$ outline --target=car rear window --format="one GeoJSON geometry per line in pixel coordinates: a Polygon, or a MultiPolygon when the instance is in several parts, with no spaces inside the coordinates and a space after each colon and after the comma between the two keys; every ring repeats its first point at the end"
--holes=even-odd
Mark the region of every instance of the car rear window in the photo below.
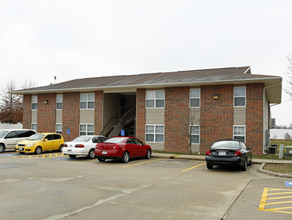
{"type": "Polygon", "coordinates": [[[125,140],[127,139],[122,137],[117,137],[115,138],[111,138],[105,141],[104,143],[121,143],[125,140]]]}
{"type": "Polygon", "coordinates": [[[211,147],[211,149],[239,149],[240,147],[239,142],[237,141],[220,141],[213,143],[213,145],[211,147]]]}
{"type": "Polygon", "coordinates": [[[76,138],[71,142],[88,142],[90,140],[91,136],[80,136],[76,138]]]}

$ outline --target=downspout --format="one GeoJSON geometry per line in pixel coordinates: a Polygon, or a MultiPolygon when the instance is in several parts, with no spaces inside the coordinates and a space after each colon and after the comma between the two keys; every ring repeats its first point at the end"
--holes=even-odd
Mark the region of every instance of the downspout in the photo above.
{"type": "MultiPolygon", "coordinates": [[[[266,94],[265,96],[266,89],[273,87],[275,87],[279,85],[282,85],[282,83],[280,83],[278,84],[266,87],[264,87],[263,92],[263,107],[265,107],[265,106],[266,94]]],[[[264,136],[263,145],[263,154],[266,154],[265,149],[265,128],[264,130],[265,126],[265,114],[263,114],[263,138],[264,136]]],[[[281,104],[279,103],[280,104],[275,104],[268,106],[270,107],[275,106],[281,104]]],[[[264,111],[264,108],[263,109],[264,111]]],[[[269,127],[268,128],[269,130],[269,127]]]]}

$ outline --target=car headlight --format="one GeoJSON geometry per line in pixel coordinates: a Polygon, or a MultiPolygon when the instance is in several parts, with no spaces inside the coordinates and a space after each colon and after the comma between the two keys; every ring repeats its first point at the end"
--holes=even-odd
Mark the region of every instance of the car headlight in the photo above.
{"type": "Polygon", "coordinates": [[[33,143],[29,143],[31,144],[27,144],[27,147],[32,147],[33,145],[33,143]]]}

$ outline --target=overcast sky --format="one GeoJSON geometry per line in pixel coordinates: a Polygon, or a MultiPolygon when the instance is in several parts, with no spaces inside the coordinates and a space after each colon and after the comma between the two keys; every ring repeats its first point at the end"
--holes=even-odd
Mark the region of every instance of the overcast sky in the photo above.
{"type": "MultiPolygon", "coordinates": [[[[120,75],[211,68],[215,68],[239,66],[251,66],[251,73],[284,76],[288,65],[286,56],[292,55],[292,0],[286,0],[219,0],[104,0],[0,0],[0,58],[1,86],[12,79],[19,88],[25,80],[35,82],[36,86],[46,85],[54,81],[54,76],[57,76],[57,82],[67,81],[72,79],[110,75],[120,75]]],[[[287,125],[292,124],[292,99],[284,95],[282,99],[282,104],[272,107],[272,117],[276,117],[276,123],[280,125],[287,125]]]]}

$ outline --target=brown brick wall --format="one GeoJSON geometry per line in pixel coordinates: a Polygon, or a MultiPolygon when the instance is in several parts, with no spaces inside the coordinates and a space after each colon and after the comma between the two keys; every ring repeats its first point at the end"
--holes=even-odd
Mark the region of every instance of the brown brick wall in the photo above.
{"type": "Polygon", "coordinates": [[[94,114],[95,134],[99,134],[101,131],[103,127],[103,95],[103,91],[96,91],[95,94],[95,112],[94,114]]]}
{"type": "Polygon", "coordinates": [[[145,132],[146,114],[146,108],[145,104],[146,94],[146,89],[138,89],[136,93],[136,137],[140,139],[141,141],[145,142],[145,132]]]}
{"type": "Polygon", "coordinates": [[[69,140],[73,140],[75,138],[79,136],[79,131],[80,111],[80,93],[78,92],[71,92],[69,93],[63,93],[63,116],[62,120],[63,132],[64,139],[67,141],[68,140],[67,129],[71,129],[70,130],[69,140]]]}
{"type": "Polygon", "coordinates": [[[250,84],[246,86],[247,99],[246,100],[247,109],[246,116],[246,143],[248,147],[252,147],[253,149],[252,151],[254,155],[262,155],[263,153],[263,91],[264,85],[262,84],[250,84]]]}
{"type": "Polygon", "coordinates": [[[165,89],[165,141],[164,145],[166,151],[175,152],[188,152],[188,146],[189,140],[188,136],[189,128],[189,87],[172,87],[165,89]]]}
{"type": "Polygon", "coordinates": [[[31,128],[31,95],[29,94],[25,94],[23,97],[23,127],[24,129],[28,129],[31,128]]]}
{"type": "Polygon", "coordinates": [[[38,94],[38,98],[37,117],[37,128],[38,132],[55,132],[56,111],[56,94],[52,93],[48,94],[38,94]],[[46,105],[44,102],[46,99],[48,102],[46,105]]]}
{"type": "Polygon", "coordinates": [[[200,120],[200,151],[204,154],[213,142],[219,139],[233,139],[233,85],[215,85],[213,86],[201,86],[201,97],[200,120]],[[214,101],[213,96],[214,94],[219,94],[219,99],[214,101]]]}

